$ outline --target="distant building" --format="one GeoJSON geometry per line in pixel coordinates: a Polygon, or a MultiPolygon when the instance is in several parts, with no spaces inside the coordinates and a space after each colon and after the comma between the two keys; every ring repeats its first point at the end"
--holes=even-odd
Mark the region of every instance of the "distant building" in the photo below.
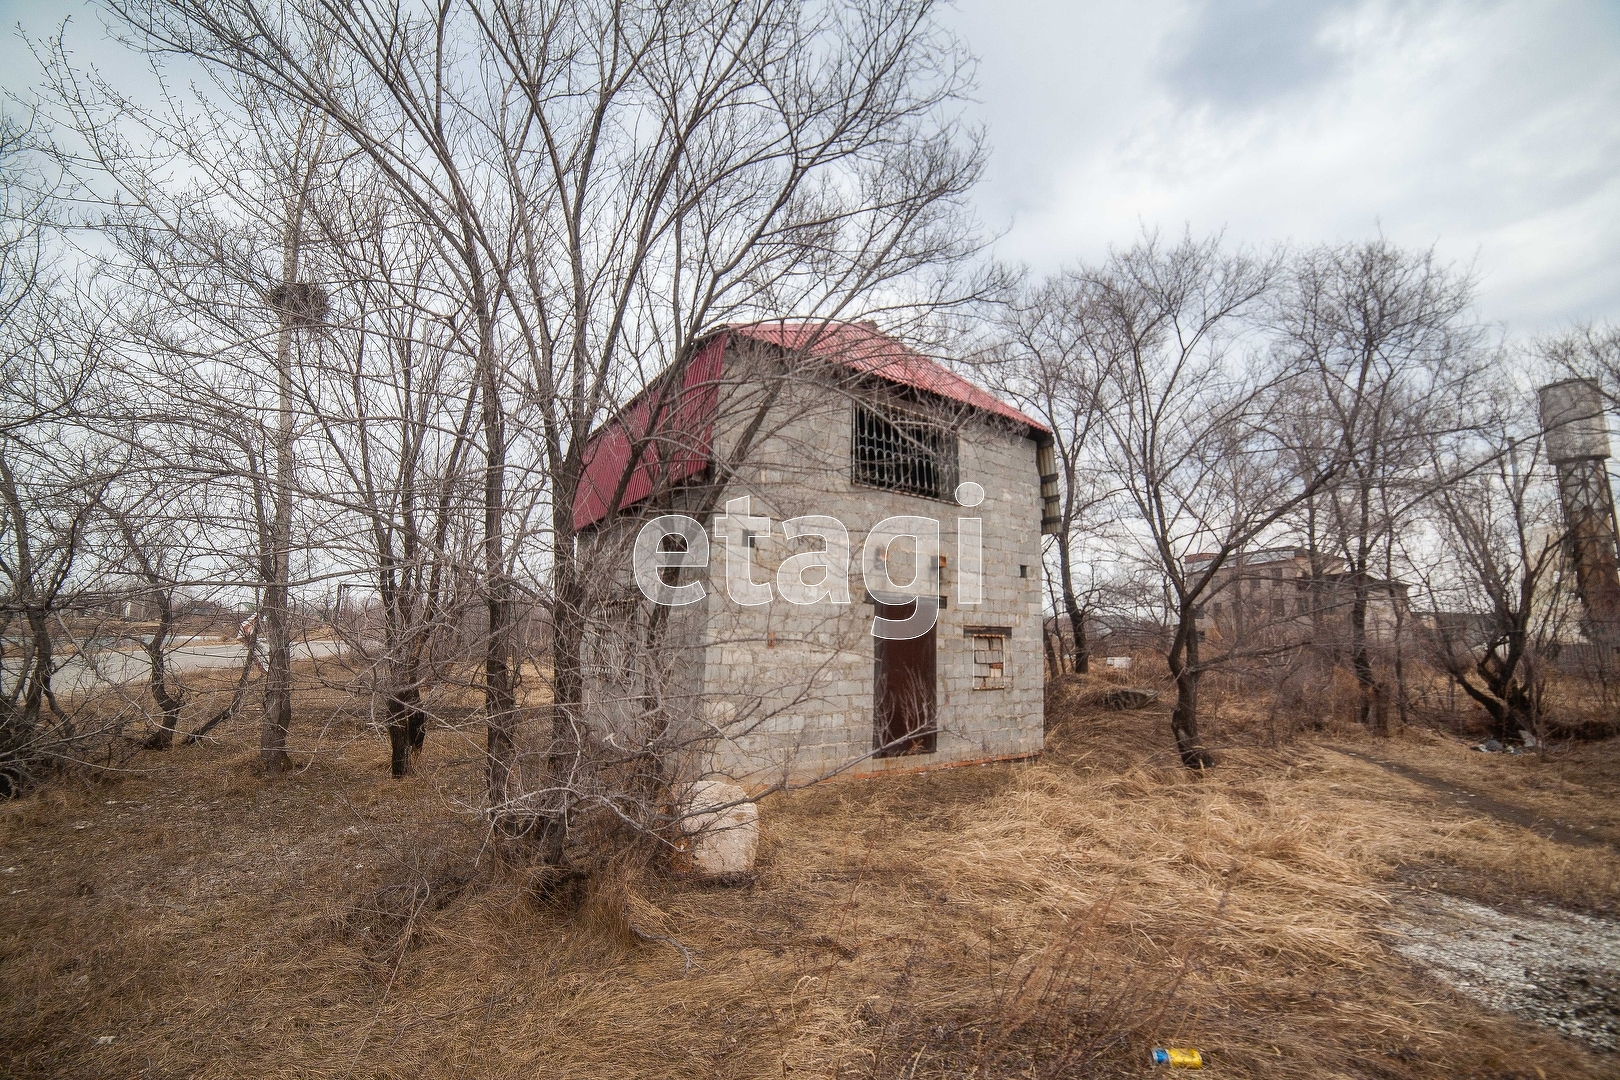
{"type": "MultiPolygon", "coordinates": [[[[151,622],[160,618],[160,604],[149,590],[138,589],[129,591],[106,590],[81,592],[63,601],[60,606],[63,616],[134,622],[151,622]]],[[[195,598],[177,590],[170,598],[171,617],[231,617],[231,611],[223,605],[210,600],[195,598]]]]}
{"type": "MultiPolygon", "coordinates": [[[[1199,625],[1209,639],[1234,647],[1311,644],[1330,646],[1349,642],[1357,582],[1343,558],[1310,552],[1307,548],[1290,546],[1259,549],[1229,556],[1217,571],[1199,625]]],[[[1367,599],[1365,626],[1369,644],[1391,645],[1410,614],[1409,586],[1402,582],[1369,577],[1364,583],[1367,599]]],[[[1190,575],[1204,571],[1215,555],[1203,553],[1185,557],[1184,568],[1190,575]]]]}
{"type": "Polygon", "coordinates": [[[149,598],[135,597],[125,592],[109,591],[85,591],[63,601],[60,606],[61,613],[67,617],[132,621],[139,622],[157,618],[157,604],[149,598]]]}

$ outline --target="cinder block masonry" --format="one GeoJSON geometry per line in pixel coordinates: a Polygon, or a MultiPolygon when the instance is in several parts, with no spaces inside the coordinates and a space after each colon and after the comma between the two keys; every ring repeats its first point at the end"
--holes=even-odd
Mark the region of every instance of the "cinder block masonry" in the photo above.
{"type": "MultiPolygon", "coordinates": [[[[642,483],[623,485],[629,454],[599,450],[575,515],[583,537],[609,565],[619,596],[630,596],[632,537],[656,513],[692,513],[710,535],[709,565],[679,578],[704,585],[702,601],[668,612],[661,696],[703,753],[682,771],[731,780],[752,789],[843,774],[867,775],[1037,754],[1043,747],[1041,523],[1043,509],[1037,450],[1048,435],[1040,424],[866,325],[771,323],[730,328],[710,341],[700,376],[681,388],[694,407],[644,410],[641,433],[663,424],[678,431],[682,452],[664,453],[642,483]],[[882,520],[901,515],[935,519],[939,529],[939,617],[928,641],[897,648],[872,636],[876,607],[863,582],[861,553],[869,532],[882,520]],[[834,517],[849,530],[849,603],[790,604],[774,586],[785,561],[821,543],[785,537],[782,522],[806,515],[834,517]],[[714,536],[715,515],[745,496],[751,513],[773,523],[748,539],[753,582],[772,582],[772,601],[745,607],[727,595],[727,547],[714,536]],[[977,518],[982,538],[979,600],[965,604],[962,532],[977,518]],[[964,507],[956,497],[961,484],[979,485],[983,501],[964,507]],[[621,486],[627,490],[616,515],[605,504],[621,486]]],[[[630,696],[599,663],[590,678],[591,694],[603,706],[630,696]]],[[[890,550],[897,584],[909,578],[913,551],[904,541],[890,550]]],[[[603,641],[590,654],[605,659],[614,651],[603,641]]],[[[820,570],[809,570],[802,579],[816,585],[820,570]]]]}

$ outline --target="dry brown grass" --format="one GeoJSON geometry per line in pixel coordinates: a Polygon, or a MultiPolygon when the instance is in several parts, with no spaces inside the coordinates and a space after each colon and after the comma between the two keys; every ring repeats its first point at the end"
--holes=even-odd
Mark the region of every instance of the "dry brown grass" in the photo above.
{"type": "MultiPolygon", "coordinates": [[[[249,726],[238,720],[221,744],[140,756],[137,771],[113,782],[63,782],[0,808],[4,905],[0,927],[0,1075],[201,1077],[1124,1076],[1144,1074],[1151,1044],[1199,1045],[1218,1077],[1602,1077],[1620,1070],[1614,1057],[1484,1009],[1448,991],[1386,948],[1379,927],[1424,873],[1602,908],[1618,895],[1620,856],[1603,849],[1574,849],[1434,803],[1406,781],[1308,740],[1265,749],[1253,716],[1230,703],[1210,730],[1223,764],[1204,777],[1174,767],[1162,706],[1133,713],[1081,712],[1058,700],[1048,754],[1038,761],[828,784],[766,803],[760,870],[751,886],[720,888],[621,865],[558,901],[540,904],[523,874],[476,865],[480,836],[454,806],[477,795],[477,748],[441,731],[430,734],[422,776],[389,780],[385,747],[337,695],[309,695],[295,739],[310,765],[282,783],[257,778],[249,726]],[[693,954],[689,975],[678,951],[647,936],[671,937],[693,954]]],[[[1504,797],[1588,810],[1611,796],[1617,746],[1595,743],[1571,757],[1497,759],[1417,737],[1380,742],[1378,750],[1459,781],[1498,784],[1504,797]]]]}

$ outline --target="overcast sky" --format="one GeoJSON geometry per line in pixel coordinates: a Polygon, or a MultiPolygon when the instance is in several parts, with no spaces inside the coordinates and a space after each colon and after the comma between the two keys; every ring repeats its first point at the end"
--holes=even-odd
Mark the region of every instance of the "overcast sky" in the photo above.
{"type": "MultiPolygon", "coordinates": [[[[1481,315],[1520,335],[1557,328],[1574,319],[1620,319],[1620,0],[1408,0],[1141,0],[1082,3],[1071,0],[960,0],[945,16],[979,58],[979,102],[973,110],[994,145],[988,176],[978,195],[981,215],[1002,236],[995,253],[1043,272],[1130,242],[1143,226],[1203,233],[1224,228],[1235,241],[1259,244],[1357,240],[1382,232],[1405,245],[1436,244],[1445,259],[1478,265],[1481,315]]],[[[73,10],[82,30],[100,37],[98,20],[78,3],[0,0],[0,25],[42,31],[73,10]]],[[[30,77],[31,63],[6,63],[0,81],[30,77]]],[[[0,56],[25,57],[8,31],[0,56]]],[[[80,54],[106,58],[84,32],[80,54]]]]}
{"type": "Polygon", "coordinates": [[[1481,314],[1520,335],[1553,329],[1575,319],[1620,319],[1620,1],[1528,0],[1465,3],[1340,0],[1134,0],[1130,3],[1071,3],[1058,0],[961,0],[952,23],[980,59],[978,115],[995,147],[979,202],[984,219],[1007,230],[997,254],[1043,271],[1129,243],[1142,226],[1213,231],[1251,243],[1345,241],[1383,234],[1408,246],[1436,244],[1444,259],[1478,264],[1481,314]]]}

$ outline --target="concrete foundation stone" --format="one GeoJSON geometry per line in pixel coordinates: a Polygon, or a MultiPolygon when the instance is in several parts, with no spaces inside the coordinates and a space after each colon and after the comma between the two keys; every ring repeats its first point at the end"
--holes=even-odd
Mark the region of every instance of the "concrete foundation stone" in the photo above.
{"type": "Polygon", "coordinates": [[[756,858],[759,832],[758,807],[741,787],[720,781],[706,780],[688,784],[680,805],[682,816],[681,829],[687,840],[687,853],[695,872],[708,877],[728,877],[751,872],[756,858]]]}

